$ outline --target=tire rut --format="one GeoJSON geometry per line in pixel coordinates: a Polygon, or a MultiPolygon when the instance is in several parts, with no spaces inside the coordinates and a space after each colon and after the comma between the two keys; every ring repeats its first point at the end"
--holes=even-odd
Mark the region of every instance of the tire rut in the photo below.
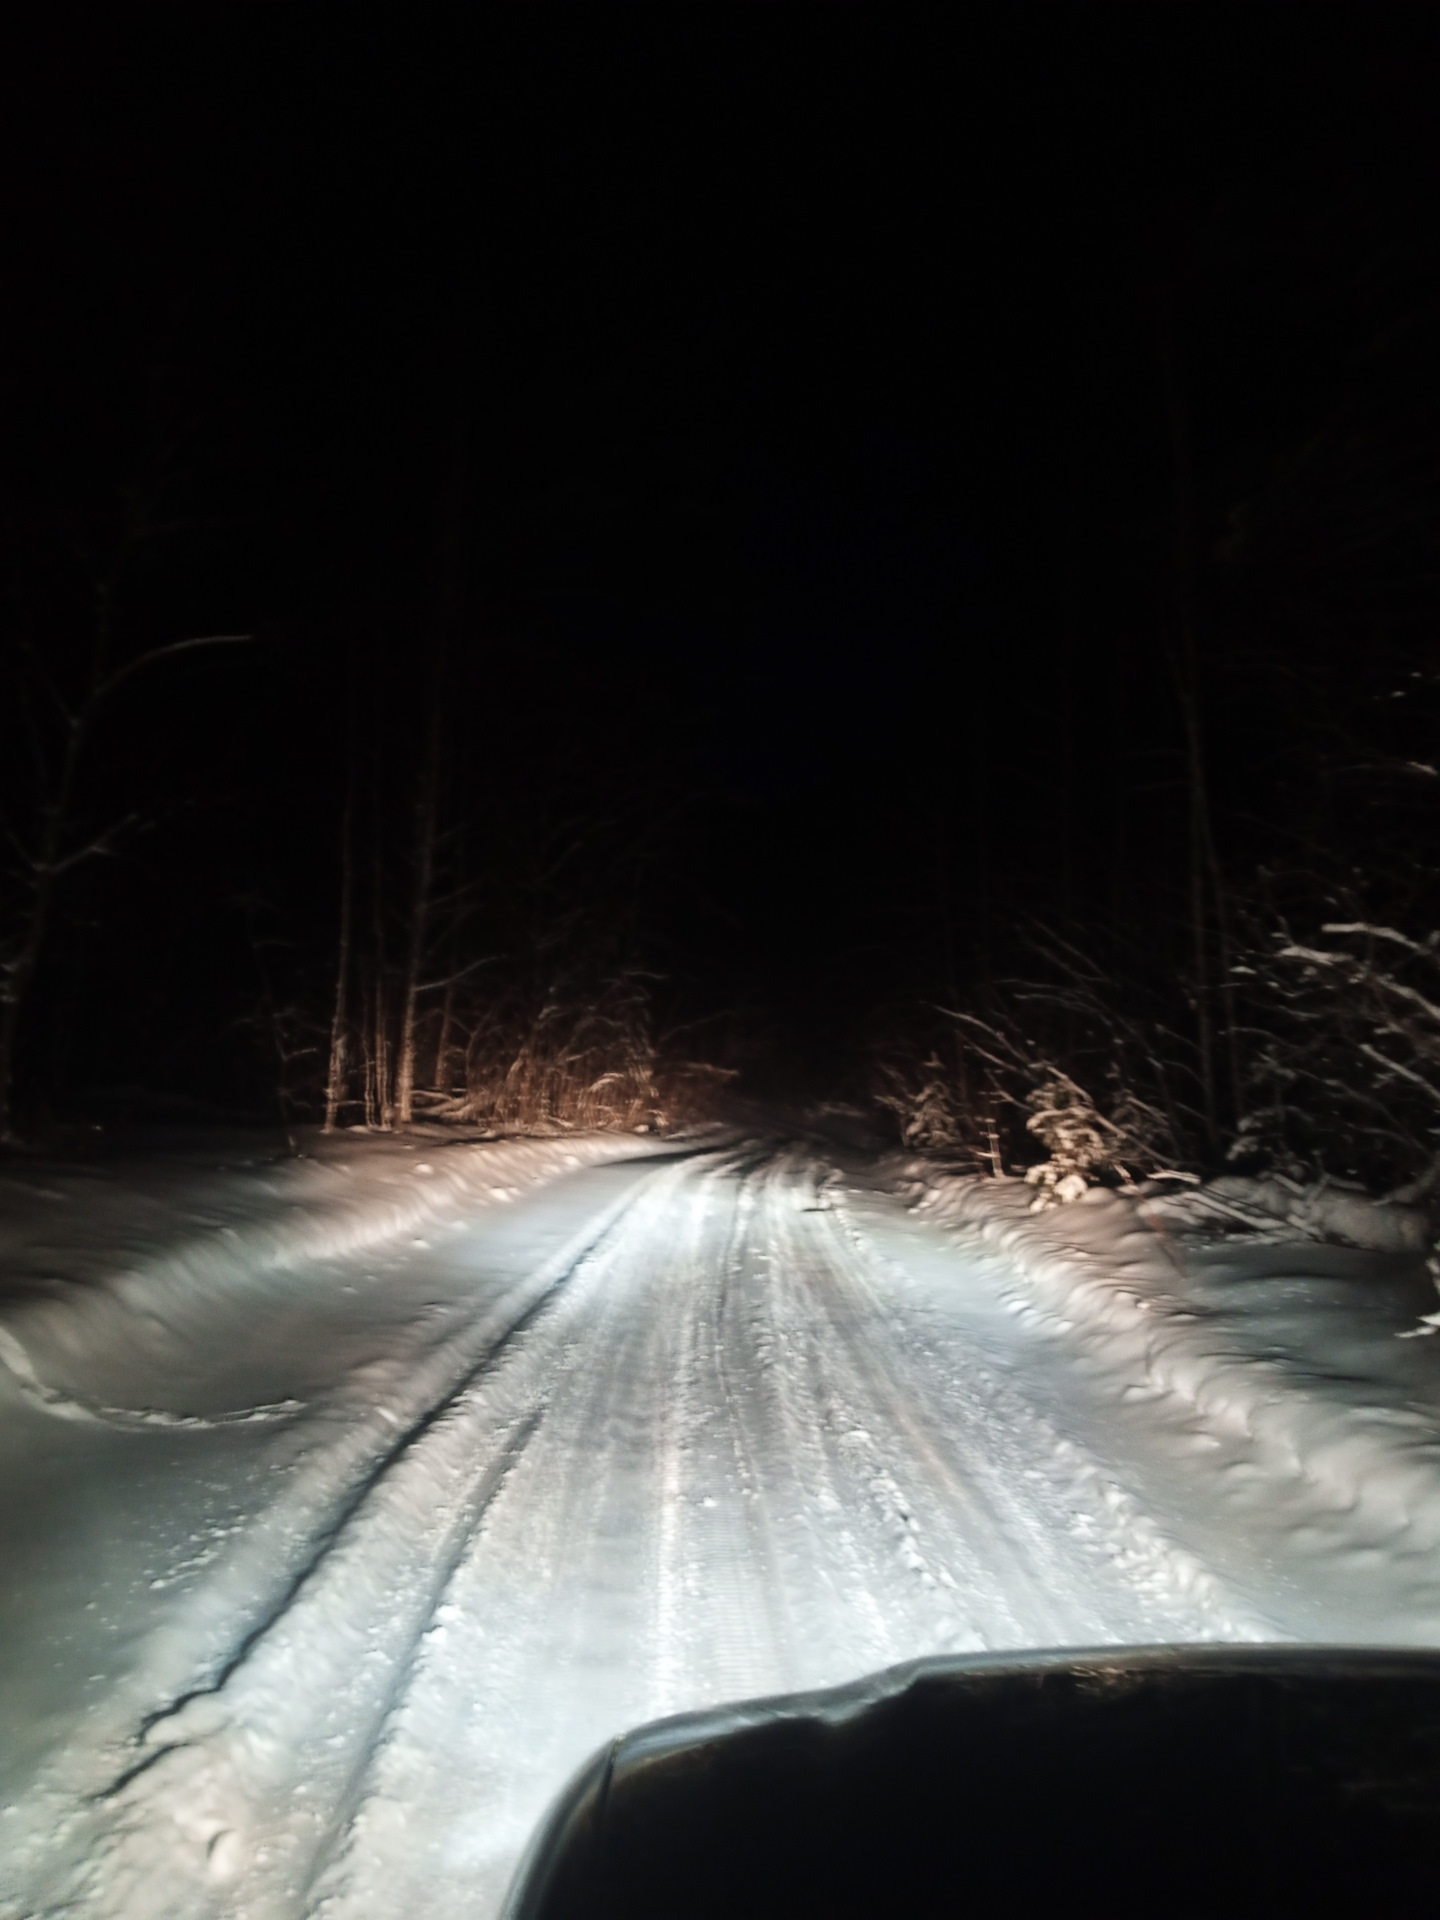
{"type": "MultiPolygon", "coordinates": [[[[277,1502],[264,1517],[271,1535],[289,1528],[282,1582],[261,1605],[227,1609],[245,1626],[202,1676],[135,1720],[105,1778],[66,1796],[65,1853],[84,1864],[65,1876],[46,1875],[41,1897],[13,1911],[40,1914],[58,1912],[216,1914],[229,1910],[228,1890],[243,1876],[246,1915],[291,1915],[329,1859],[362,1792],[374,1745],[403,1697],[419,1649],[455,1570],[545,1416],[549,1386],[543,1361],[524,1357],[580,1279],[622,1238],[625,1219],[689,1162],[673,1162],[641,1179],[547,1262],[420,1358],[409,1388],[303,1462],[306,1499],[277,1502]],[[331,1499],[316,1524],[317,1493],[327,1485],[331,1499]]],[[[212,1585],[236,1585],[233,1564],[212,1585]]]]}

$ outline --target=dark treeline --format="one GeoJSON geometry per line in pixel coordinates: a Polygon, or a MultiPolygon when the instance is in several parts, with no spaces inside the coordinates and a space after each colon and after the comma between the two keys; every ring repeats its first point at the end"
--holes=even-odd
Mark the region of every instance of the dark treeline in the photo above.
{"type": "Polygon", "coordinates": [[[1397,1185],[1433,1160],[1437,556],[1435,24],[1423,10],[1166,10],[1041,10],[961,34],[947,11],[793,7],[441,23],[379,49],[254,17],[178,37],[171,22],[28,51],[10,118],[13,255],[28,297],[7,316],[3,360],[5,963],[0,1069],[25,1134],[55,1117],[244,1111],[386,1127],[427,1113],[489,1126],[657,1123],[736,1083],[761,1096],[874,1103],[912,1142],[1061,1179],[1248,1165],[1397,1185]]]}
{"type": "Polygon", "coordinates": [[[1129,499],[1076,495],[1073,633],[1090,637],[1107,583],[1124,637],[1069,653],[1036,716],[1054,803],[1049,872],[1030,861],[1028,900],[1009,890],[1001,940],[981,922],[978,967],[930,998],[929,1020],[899,1014],[880,1028],[881,1095],[912,1139],[985,1163],[1043,1163],[1044,1176],[1233,1167],[1390,1185],[1430,1180],[1439,1132],[1437,945],[1436,613],[1440,574],[1440,413],[1431,361],[1440,311],[1436,252],[1413,197],[1434,163],[1382,192],[1356,168],[1262,192],[1248,179],[1171,223],[1164,249],[1136,258],[1134,343],[1153,409],[1148,458],[1135,462],[1129,499]]]}

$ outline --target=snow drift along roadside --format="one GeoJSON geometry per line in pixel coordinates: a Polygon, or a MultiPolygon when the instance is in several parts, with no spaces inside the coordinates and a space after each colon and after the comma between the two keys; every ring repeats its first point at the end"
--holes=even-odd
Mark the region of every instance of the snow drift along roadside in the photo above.
{"type": "MultiPolygon", "coordinates": [[[[922,1161],[906,1161],[900,1174],[912,1205],[923,1217],[1005,1261],[1012,1310],[1081,1354],[1117,1408],[1144,1402],[1181,1461],[1205,1445],[1215,1471],[1192,1479],[1198,1523],[1208,1502],[1229,1526],[1243,1508],[1248,1529],[1310,1566],[1321,1552],[1360,1564],[1376,1607],[1356,1637],[1431,1643],[1440,1635],[1440,1380],[1411,1345],[1394,1340],[1406,1323],[1366,1303],[1364,1282],[1346,1282],[1355,1305],[1330,1309],[1330,1322],[1309,1303],[1285,1304],[1295,1279],[1278,1284],[1252,1237],[1205,1241],[1206,1272],[1187,1272],[1186,1247],[1151,1229],[1135,1199],[1097,1187],[1069,1206],[1031,1213],[1032,1190],[1019,1181],[942,1174],[922,1161]]],[[[1303,1279],[1308,1249],[1300,1243],[1290,1271],[1303,1279]]]]}
{"type": "MultiPolygon", "coordinates": [[[[357,1253],[403,1235],[414,1236],[456,1214],[511,1203],[525,1191],[586,1165],[654,1153],[664,1146],[658,1139],[599,1134],[486,1142],[343,1135],[315,1142],[315,1153],[297,1160],[198,1167],[140,1163],[99,1186],[89,1170],[47,1170],[42,1184],[13,1175],[0,1188],[0,1260],[9,1299],[0,1297],[0,1362],[23,1397],[59,1418],[150,1421],[149,1411],[99,1406],[86,1393],[85,1362],[92,1356],[139,1349],[153,1356],[181,1347],[240,1281],[252,1309],[284,1297],[292,1274],[311,1263],[357,1253]]],[[[242,1410],[245,1418],[275,1417],[292,1410],[285,1404],[242,1410]]],[[[160,1414],[164,1424],[211,1424],[160,1414]]]]}
{"type": "Polygon", "coordinates": [[[1428,1213],[1422,1207],[1369,1198],[1359,1191],[1323,1183],[1307,1186],[1280,1176],[1261,1179],[1242,1176],[1222,1176],[1201,1185],[1149,1192],[1136,1209],[1140,1219],[1163,1230],[1234,1231],[1235,1227],[1282,1242],[1298,1239],[1327,1240],[1374,1252],[1426,1253],[1434,1238],[1428,1213]]]}

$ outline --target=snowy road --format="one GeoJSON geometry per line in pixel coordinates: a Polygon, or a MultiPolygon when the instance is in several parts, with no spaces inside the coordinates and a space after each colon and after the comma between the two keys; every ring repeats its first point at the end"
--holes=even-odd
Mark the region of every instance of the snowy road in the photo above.
{"type": "Polygon", "coordinates": [[[12,1561],[0,1706],[17,1730],[4,1777],[0,1911],[108,1916],[481,1916],[496,1912],[524,1841],[567,1776],[605,1739],[648,1718],[731,1699],[838,1683],[911,1656],[950,1650],[1277,1636],[1293,1629],[1242,1551],[1222,1570],[1188,1539],[1182,1500],[1146,1469],[1144,1424],[1121,1431],[1131,1462],[1099,1447],[1101,1386],[1018,1314],[1001,1273],[805,1150],[748,1146],[581,1167],[496,1217],[466,1215],[290,1274],[284,1314],[247,1305],[186,1331],[192,1371],[177,1388],[174,1355],[147,1385],[124,1355],[82,1397],[21,1354],[0,1407],[7,1485],[41,1483],[0,1513],[20,1558],[12,1561]]]}

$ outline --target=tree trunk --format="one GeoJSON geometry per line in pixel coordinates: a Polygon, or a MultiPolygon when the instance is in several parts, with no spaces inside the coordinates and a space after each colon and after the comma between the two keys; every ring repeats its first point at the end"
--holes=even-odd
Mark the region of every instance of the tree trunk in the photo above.
{"type": "MultiPolygon", "coordinates": [[[[131,541],[127,535],[111,558],[110,569],[93,581],[93,628],[86,680],[73,706],[46,675],[46,695],[64,717],[64,742],[54,779],[50,778],[43,749],[37,751],[37,827],[33,845],[28,849],[16,835],[17,849],[30,877],[29,911],[22,914],[19,939],[9,959],[0,965],[0,1142],[13,1143],[13,1097],[16,1060],[24,1009],[48,938],[57,881],[69,869],[111,847],[115,835],[130,821],[112,822],[78,845],[70,844],[71,813],[88,740],[108,697],[121,684],[176,654],[248,641],[249,635],[217,635],[186,639],[151,648],[116,670],[109,665],[114,603],[120,564],[131,541]]],[[[20,698],[28,703],[29,688],[21,687],[20,698]]]]}
{"type": "Polygon", "coordinates": [[[53,848],[48,858],[42,854],[43,865],[37,863],[30,913],[19,949],[6,966],[0,989],[0,1144],[15,1144],[12,1108],[15,1061],[23,1007],[32,984],[47,931],[54,875],[53,848]]]}
{"type": "Polygon", "coordinates": [[[980,977],[986,984],[991,980],[993,969],[991,930],[991,870],[990,793],[983,724],[976,724],[971,750],[972,794],[971,819],[973,833],[976,947],[980,977]]]}
{"type": "Polygon", "coordinates": [[[434,885],[442,753],[444,672],[448,644],[459,613],[467,489],[465,432],[462,414],[457,420],[441,552],[436,631],[419,789],[416,802],[416,830],[412,874],[413,879],[396,1081],[396,1119],[402,1130],[412,1123],[417,1070],[419,1000],[422,974],[428,952],[434,885]]]}
{"type": "Polygon", "coordinates": [[[1109,757],[1110,845],[1110,918],[1112,955],[1117,962],[1126,944],[1130,903],[1126,784],[1124,772],[1127,747],[1125,700],[1126,686],[1124,664],[1117,641],[1112,638],[1108,707],[1110,719],[1109,757]]]}
{"type": "Polygon", "coordinates": [[[395,1119],[386,988],[386,971],[383,948],[383,933],[378,906],[379,879],[377,862],[377,903],[370,1017],[371,1026],[369,1124],[383,1130],[391,1130],[395,1119]]]}
{"type": "Polygon", "coordinates": [[[30,908],[15,956],[5,967],[0,988],[0,1142],[14,1144],[13,1095],[15,1065],[23,1008],[34,980],[49,928],[55,883],[61,867],[63,844],[86,738],[105,687],[105,671],[111,631],[112,590],[108,580],[100,580],[95,589],[94,627],[88,683],[78,705],[69,713],[64,749],[56,782],[43,808],[38,846],[29,862],[32,886],[30,908]]]}
{"type": "Polygon", "coordinates": [[[439,719],[439,689],[437,684],[433,700],[416,811],[416,839],[413,869],[413,881],[396,1078],[396,1122],[402,1130],[412,1123],[418,1040],[418,1015],[421,974],[428,949],[429,923],[433,889],[438,805],[439,719]]]}
{"type": "Polygon", "coordinates": [[[349,1028],[348,991],[351,967],[353,888],[353,810],[355,779],[355,746],[352,725],[341,838],[341,888],[336,981],[331,1031],[325,1114],[323,1132],[334,1132],[347,1083],[349,1028]]]}
{"type": "MultiPolygon", "coordinates": [[[[386,949],[384,903],[384,867],[380,783],[381,756],[377,742],[372,744],[371,771],[371,872],[372,966],[368,1011],[370,1036],[367,1084],[367,1125],[386,1131],[393,1125],[393,1114],[386,978],[386,949]]],[[[376,717],[378,726],[379,707],[377,700],[376,717]]]]}
{"type": "Polygon", "coordinates": [[[454,1026],[455,981],[452,977],[446,984],[436,1048],[433,1082],[435,1091],[443,1093],[448,1092],[448,1063],[452,1045],[454,1026]]]}
{"type": "Polygon", "coordinates": [[[1175,612],[1169,656],[1182,725],[1186,762],[1190,930],[1199,1071],[1206,1128],[1213,1149],[1219,1132],[1206,891],[1218,873],[1210,820],[1199,689],[1198,548],[1188,413],[1177,367],[1172,323],[1162,312],[1160,354],[1172,455],[1175,612]]]}

